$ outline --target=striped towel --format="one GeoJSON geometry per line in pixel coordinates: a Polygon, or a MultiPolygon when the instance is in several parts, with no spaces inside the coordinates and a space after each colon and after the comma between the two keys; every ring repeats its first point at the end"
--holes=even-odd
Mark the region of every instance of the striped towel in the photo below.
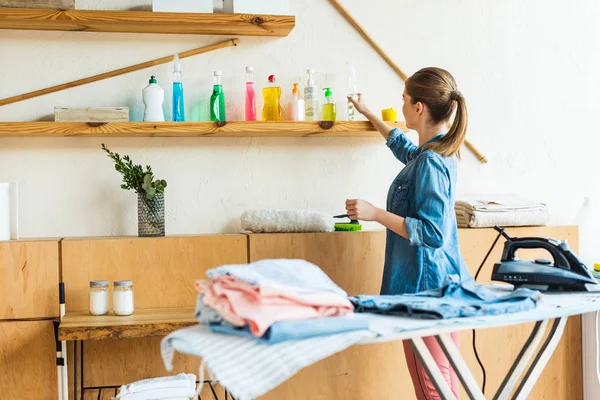
{"type": "Polygon", "coordinates": [[[265,344],[251,339],[228,335],[217,334],[210,331],[209,327],[202,325],[176,330],[164,338],[161,344],[161,352],[166,369],[171,371],[173,367],[172,362],[175,351],[199,357],[220,383],[238,400],[252,400],[273,389],[303,368],[343,350],[367,338],[375,336],[370,331],[358,331],[329,336],[271,344],[265,344]]]}

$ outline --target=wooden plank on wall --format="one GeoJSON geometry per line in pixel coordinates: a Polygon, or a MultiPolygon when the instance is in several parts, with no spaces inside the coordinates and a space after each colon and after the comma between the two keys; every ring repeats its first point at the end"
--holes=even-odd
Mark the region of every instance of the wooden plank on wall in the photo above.
{"type": "Polygon", "coordinates": [[[0,325],[0,390],[2,399],[19,399],[34,398],[42,400],[53,400],[57,398],[56,345],[54,339],[53,323],[49,321],[2,321],[0,325]]]}
{"type": "Polygon", "coordinates": [[[83,311],[88,309],[89,280],[105,279],[111,281],[111,292],[113,280],[133,280],[135,308],[151,308],[195,306],[196,292],[193,286],[194,280],[205,278],[205,271],[226,263],[245,263],[247,259],[247,238],[243,235],[207,235],[205,236],[184,236],[157,238],[136,238],[63,239],[62,244],[62,270],[65,286],[67,311],[83,311]]]}
{"type": "Polygon", "coordinates": [[[0,7],[28,8],[35,8],[58,9],[66,10],[75,8],[75,0],[0,0],[0,7]]]}
{"type": "MultiPolygon", "coordinates": [[[[89,279],[107,279],[111,281],[122,279],[133,279],[136,309],[160,307],[194,307],[197,294],[193,286],[194,280],[204,278],[206,270],[225,264],[247,262],[247,237],[243,235],[205,235],[156,238],[128,238],[66,239],[62,241],[63,269],[63,279],[65,283],[67,311],[86,310],[88,306],[88,295],[89,279]]],[[[85,342],[85,384],[91,386],[119,385],[146,378],[169,375],[164,367],[159,349],[161,337],[152,338],[92,341],[85,342]]],[[[198,373],[199,359],[179,356],[175,372],[198,373]]]]}
{"type": "Polygon", "coordinates": [[[0,242],[0,319],[22,319],[58,317],[59,246],[58,240],[41,240],[37,241],[10,241],[0,242]]]}
{"type": "MultiPolygon", "coordinates": [[[[309,398],[313,400],[357,400],[376,398],[386,400],[409,399],[414,397],[412,385],[405,363],[402,346],[399,342],[374,345],[356,346],[303,370],[260,400],[292,400],[309,398]]],[[[304,258],[320,266],[330,277],[351,294],[378,292],[382,274],[385,239],[384,232],[350,232],[329,234],[277,234],[249,235],[250,261],[268,258],[304,258]]],[[[531,400],[554,399],[582,399],[581,354],[581,338],[579,317],[570,318],[561,342],[530,397],[531,400]]],[[[477,348],[486,368],[487,376],[486,396],[492,396],[531,331],[532,324],[504,328],[480,330],[477,334],[477,348]]],[[[461,250],[473,275],[495,238],[496,232],[490,229],[461,230],[459,234],[461,250]]],[[[509,234],[517,236],[539,236],[567,239],[573,249],[577,249],[577,229],[572,227],[510,228],[509,234]]],[[[464,332],[461,336],[461,351],[478,381],[482,382],[480,370],[473,353],[470,332],[464,332]]],[[[489,282],[492,264],[500,259],[503,241],[500,241],[481,273],[480,282],[489,282]]],[[[533,257],[540,253],[522,251],[521,257],[533,257]]],[[[463,390],[462,397],[467,397],[463,390]]]]}
{"type": "Polygon", "coordinates": [[[321,268],[328,274],[330,278],[351,295],[362,294],[378,294],[380,290],[385,246],[385,232],[348,232],[297,234],[269,234],[249,235],[249,257],[251,262],[266,258],[300,258],[308,260],[321,268]]]}

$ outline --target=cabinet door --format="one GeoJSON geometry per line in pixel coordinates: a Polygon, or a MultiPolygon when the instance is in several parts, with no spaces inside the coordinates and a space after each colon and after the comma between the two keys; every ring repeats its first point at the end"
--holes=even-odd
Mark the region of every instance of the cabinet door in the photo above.
{"type": "Polygon", "coordinates": [[[53,323],[49,321],[35,321],[21,322],[5,321],[0,323],[0,398],[5,399],[22,399],[33,398],[41,400],[54,400],[58,397],[57,390],[56,343],[55,345],[53,323]]]}
{"type": "Polygon", "coordinates": [[[14,319],[53,318],[58,317],[59,300],[58,291],[59,269],[59,242],[55,240],[40,240],[38,241],[14,241],[0,242],[0,302],[0,320],[14,319]]]}

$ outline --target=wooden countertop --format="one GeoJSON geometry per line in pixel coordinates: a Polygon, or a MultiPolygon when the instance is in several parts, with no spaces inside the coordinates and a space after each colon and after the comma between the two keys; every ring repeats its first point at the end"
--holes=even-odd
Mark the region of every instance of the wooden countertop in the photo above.
{"type": "Polygon", "coordinates": [[[131,316],[118,316],[111,313],[103,316],[93,316],[87,311],[67,312],[59,326],[58,336],[60,340],[83,340],[117,338],[135,338],[153,336],[163,336],[175,330],[193,325],[197,323],[194,317],[194,307],[182,307],[180,308],[165,308],[143,309],[136,310],[131,316]]]}

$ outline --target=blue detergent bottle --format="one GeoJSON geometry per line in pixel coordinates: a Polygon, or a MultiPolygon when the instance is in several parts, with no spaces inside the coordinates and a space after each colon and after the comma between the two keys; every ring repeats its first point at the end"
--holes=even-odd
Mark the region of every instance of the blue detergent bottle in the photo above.
{"type": "Polygon", "coordinates": [[[174,54],[173,88],[172,111],[172,120],[175,122],[181,122],[185,121],[184,98],[184,92],[182,82],[182,70],[178,54],[174,54]]]}

